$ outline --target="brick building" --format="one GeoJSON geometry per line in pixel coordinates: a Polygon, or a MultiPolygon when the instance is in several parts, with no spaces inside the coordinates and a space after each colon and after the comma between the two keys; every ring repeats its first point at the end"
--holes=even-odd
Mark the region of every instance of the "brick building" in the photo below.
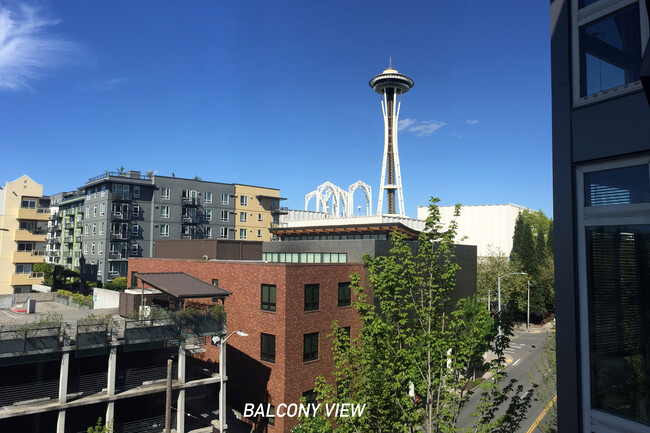
{"type": "MultiPolygon", "coordinates": [[[[334,366],[331,351],[331,344],[327,336],[331,331],[332,320],[337,320],[340,327],[351,327],[352,336],[361,325],[357,312],[351,305],[355,298],[348,288],[351,273],[360,273],[363,287],[368,287],[367,277],[361,263],[304,264],[300,263],[266,263],[258,261],[229,261],[133,258],[129,260],[129,273],[184,272],[233,292],[226,306],[229,331],[241,330],[248,333],[248,337],[236,336],[230,339],[227,353],[228,375],[228,404],[236,411],[243,411],[244,403],[266,403],[276,406],[281,403],[297,403],[303,395],[308,396],[313,389],[316,377],[322,374],[328,377],[334,366]]],[[[269,421],[265,419],[252,420],[259,431],[288,432],[297,423],[297,419],[284,417],[269,421]]],[[[208,362],[218,362],[218,347],[207,347],[206,352],[197,356],[208,362]]]]}

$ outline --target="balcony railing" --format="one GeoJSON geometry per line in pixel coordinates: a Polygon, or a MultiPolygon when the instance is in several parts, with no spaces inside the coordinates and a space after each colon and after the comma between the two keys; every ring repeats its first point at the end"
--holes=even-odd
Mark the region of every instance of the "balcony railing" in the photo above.
{"type": "Polygon", "coordinates": [[[200,203],[200,201],[198,197],[194,198],[190,197],[182,197],[182,205],[185,206],[198,206],[200,203]]]}
{"type": "Polygon", "coordinates": [[[146,180],[151,179],[144,175],[137,175],[131,172],[122,172],[108,171],[103,174],[90,178],[89,178],[88,182],[92,182],[94,181],[111,177],[118,177],[132,179],[146,180]]]}
{"type": "Polygon", "coordinates": [[[127,212],[123,212],[116,211],[112,212],[112,220],[125,220],[129,219],[129,213],[127,212]]]}
{"type": "Polygon", "coordinates": [[[118,252],[110,252],[109,255],[109,260],[125,260],[128,258],[128,254],[125,252],[122,253],[118,252]]]}
{"type": "Polygon", "coordinates": [[[127,232],[111,232],[111,240],[128,240],[129,238],[129,233],[127,232]]]}
{"type": "Polygon", "coordinates": [[[78,228],[82,228],[83,226],[83,222],[80,220],[79,220],[75,222],[75,227],[78,228]]]}
{"type": "Polygon", "coordinates": [[[277,214],[287,214],[288,212],[288,207],[273,207],[275,208],[271,208],[271,212],[277,214]]]}
{"type": "Polygon", "coordinates": [[[74,240],[75,238],[74,242],[78,243],[82,242],[82,237],[80,236],[75,236],[74,240]]]}
{"type": "Polygon", "coordinates": [[[61,238],[62,237],[59,236],[51,238],[52,242],[56,244],[60,244],[61,242],[61,238]]]}
{"type": "Polygon", "coordinates": [[[63,239],[64,242],[69,243],[73,243],[74,241],[74,236],[65,236],[63,239]]]}
{"type": "Polygon", "coordinates": [[[117,192],[112,194],[112,198],[113,200],[124,201],[130,201],[132,198],[132,194],[129,192],[117,192]]]}

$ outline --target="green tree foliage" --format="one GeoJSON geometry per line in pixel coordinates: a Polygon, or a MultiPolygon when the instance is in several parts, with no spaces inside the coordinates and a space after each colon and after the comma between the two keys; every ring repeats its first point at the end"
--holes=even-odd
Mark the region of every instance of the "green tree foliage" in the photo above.
{"type": "Polygon", "coordinates": [[[513,245],[510,258],[516,265],[516,267],[521,269],[525,272],[532,276],[536,275],[538,265],[535,248],[535,244],[532,232],[531,227],[526,221],[522,213],[516,219],[513,237],[513,245]]]}
{"type": "Polygon", "coordinates": [[[102,423],[102,418],[100,417],[97,421],[96,425],[87,429],[87,433],[113,433],[113,420],[111,420],[108,424],[108,426],[102,423]]]}
{"type": "Polygon", "coordinates": [[[125,277],[119,277],[112,280],[114,281],[104,283],[103,288],[108,290],[112,290],[121,292],[125,290],[127,287],[127,278],[125,277]]]}
{"type": "Polygon", "coordinates": [[[557,403],[556,399],[557,391],[556,346],[555,332],[547,335],[543,343],[543,350],[540,361],[535,364],[535,371],[530,373],[531,382],[537,385],[539,399],[546,405],[551,405],[541,424],[537,426],[543,433],[553,433],[557,432],[557,403]]]}
{"type": "MultiPolygon", "coordinates": [[[[476,416],[473,432],[511,432],[517,430],[533,397],[532,393],[524,394],[522,386],[505,382],[503,350],[508,346],[511,328],[498,315],[495,321],[482,303],[474,299],[463,299],[453,308],[450,304],[450,293],[454,288],[459,267],[453,260],[456,223],[452,222],[445,230],[441,224],[437,200],[432,198],[425,230],[420,234],[415,252],[408,243],[405,236],[392,233],[390,254],[372,259],[366,255],[363,259],[368,271],[372,294],[361,287],[359,275],[351,275],[351,284],[358,298],[354,305],[360,316],[362,327],[358,335],[350,339],[335,323],[333,327],[334,383],[329,383],[321,376],[316,384],[319,402],[326,404],[349,402],[366,405],[362,416],[327,419],[324,415],[304,422],[293,432],[311,433],[332,431],[338,433],[367,432],[455,432],[463,430],[456,427],[458,414],[472,392],[466,390],[474,374],[483,362],[483,355],[493,340],[497,357],[484,367],[492,371],[494,379],[481,384],[483,398],[476,416]],[[502,415],[497,415],[497,408],[508,404],[508,410],[502,415]],[[503,336],[497,336],[499,324],[505,331],[503,336]],[[408,395],[412,385],[417,398],[408,395]]],[[[456,218],[461,209],[457,205],[456,218]]]]}
{"type": "MultiPolygon", "coordinates": [[[[496,310],[498,291],[498,277],[504,275],[520,271],[511,260],[510,262],[501,250],[488,250],[488,256],[480,258],[477,264],[477,295],[480,300],[487,302],[489,297],[492,310],[496,310]]],[[[514,305],[517,311],[525,311],[527,300],[527,277],[522,275],[514,275],[501,279],[501,287],[502,305],[514,305]]]]}
{"type": "Polygon", "coordinates": [[[33,270],[35,272],[42,272],[44,275],[44,284],[51,287],[53,283],[53,276],[54,268],[50,264],[46,263],[40,263],[34,265],[33,270]]]}

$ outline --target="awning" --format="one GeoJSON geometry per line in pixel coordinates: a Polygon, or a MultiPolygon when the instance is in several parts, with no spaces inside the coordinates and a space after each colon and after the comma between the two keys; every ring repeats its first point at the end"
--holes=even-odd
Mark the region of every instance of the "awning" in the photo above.
{"type": "Polygon", "coordinates": [[[198,298],[225,298],[233,293],[226,290],[205,282],[197,278],[181,272],[175,273],[136,273],[135,275],[143,282],[162,292],[166,293],[177,299],[198,298]]]}

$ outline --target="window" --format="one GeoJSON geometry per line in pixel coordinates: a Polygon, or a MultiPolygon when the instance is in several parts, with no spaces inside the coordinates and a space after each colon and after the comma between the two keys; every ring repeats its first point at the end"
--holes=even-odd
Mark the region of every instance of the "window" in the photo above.
{"type": "Polygon", "coordinates": [[[222,193],[221,196],[221,204],[228,205],[229,203],[229,194],[225,193],[222,193]]]}
{"type": "Polygon", "coordinates": [[[133,217],[139,217],[140,211],[140,206],[138,204],[134,204],[133,207],[133,217]]]}
{"type": "Polygon", "coordinates": [[[276,286],[272,285],[262,284],[261,287],[261,309],[267,311],[276,311],[276,286]]]}
{"type": "Polygon", "coordinates": [[[105,224],[104,222],[100,222],[99,225],[99,235],[103,235],[105,232],[105,224]]]}
{"type": "Polygon", "coordinates": [[[85,224],[84,229],[84,235],[89,236],[90,234],[90,229],[89,224],[85,224]]]}
{"type": "Polygon", "coordinates": [[[96,217],[97,215],[98,207],[99,206],[95,205],[93,207],[93,217],[96,217]]]}
{"type": "Polygon", "coordinates": [[[338,284],[338,307],[345,307],[351,305],[351,293],[350,282],[342,282],[338,284]]]}
{"type": "Polygon", "coordinates": [[[204,230],[204,238],[211,238],[212,236],[212,228],[210,227],[205,227],[204,230]]]}
{"type": "Polygon", "coordinates": [[[98,189],[96,186],[94,189],[94,197],[97,198],[98,196],[98,189]]]}
{"type": "Polygon", "coordinates": [[[169,200],[171,195],[170,188],[161,188],[161,200],[169,200]]]}
{"type": "Polygon", "coordinates": [[[169,237],[169,225],[167,224],[161,224],[160,227],[160,236],[163,237],[169,237]]]}
{"type": "Polygon", "coordinates": [[[640,14],[639,2],[608,0],[599,0],[600,7],[586,7],[594,2],[590,0],[584,1],[580,0],[581,10],[574,10],[574,21],[578,26],[573,31],[577,33],[578,43],[574,48],[573,56],[574,68],[574,102],[578,104],[605,98],[640,88],[639,73],[643,49],[642,42],[648,41],[648,29],[646,19],[640,14]]]}
{"type": "Polygon", "coordinates": [[[101,197],[105,197],[106,193],[106,185],[102,185],[101,190],[101,197]]]}
{"type": "Polygon", "coordinates": [[[96,234],[97,225],[98,224],[94,223],[92,225],[92,235],[95,236],[96,234]]]}
{"type": "Polygon", "coordinates": [[[240,197],[240,205],[243,206],[247,206],[247,201],[248,197],[243,195],[241,196],[240,197]]]}
{"type": "Polygon", "coordinates": [[[258,214],[258,221],[263,221],[263,219],[262,214],[258,214]]]}
{"type": "Polygon", "coordinates": [[[221,210],[221,221],[226,222],[228,222],[229,218],[229,211],[225,210],[221,210]]]}
{"type": "Polygon", "coordinates": [[[36,201],[34,200],[21,200],[21,207],[24,208],[32,209],[36,209],[36,201]]]}
{"type": "Polygon", "coordinates": [[[170,207],[168,206],[161,206],[160,209],[160,214],[161,218],[169,218],[170,216],[170,207]]]}
{"type": "Polygon", "coordinates": [[[88,188],[90,189],[87,189],[87,198],[89,201],[92,197],[92,189],[88,188]]]}
{"type": "Polygon", "coordinates": [[[100,274],[100,276],[103,272],[103,263],[104,262],[100,261],[98,263],[98,274],[100,274]]]}
{"type": "Polygon", "coordinates": [[[98,255],[103,255],[104,243],[105,242],[99,242],[98,247],[98,255]]]}
{"type": "Polygon", "coordinates": [[[241,212],[240,215],[240,222],[244,222],[243,223],[247,222],[247,216],[246,212],[241,212]]]}
{"type": "Polygon", "coordinates": [[[134,256],[138,256],[139,254],[139,245],[134,243],[134,244],[131,245],[131,255],[134,256]]]}
{"type": "Polygon", "coordinates": [[[275,336],[270,334],[261,333],[261,351],[260,360],[273,363],[275,362],[275,336]]]}
{"type": "Polygon", "coordinates": [[[17,246],[17,251],[21,252],[26,251],[28,252],[33,250],[35,249],[34,244],[34,243],[19,242],[17,246]]]}
{"type": "Polygon", "coordinates": [[[228,227],[220,227],[220,238],[223,239],[228,239],[228,227]]]}
{"type": "Polygon", "coordinates": [[[311,389],[311,390],[303,392],[301,396],[305,399],[305,403],[309,405],[316,404],[317,402],[317,394],[314,389],[311,389]]]}
{"type": "Polygon", "coordinates": [[[260,238],[262,237],[262,230],[258,229],[257,232],[257,237],[260,238]]]}
{"type": "Polygon", "coordinates": [[[85,211],[85,218],[89,218],[90,216],[90,206],[86,206],[85,211]]]}
{"type": "Polygon", "coordinates": [[[28,274],[32,272],[32,264],[16,264],[15,267],[15,273],[18,274],[28,274]]]}
{"type": "Polygon", "coordinates": [[[140,198],[140,186],[136,185],[137,186],[134,186],[133,194],[134,198],[140,198]]]}
{"type": "Polygon", "coordinates": [[[212,192],[206,192],[208,191],[204,192],[204,203],[208,203],[208,204],[212,203],[212,192]]]}
{"type": "Polygon", "coordinates": [[[303,362],[311,361],[318,359],[318,333],[304,334],[303,362]]]}
{"type": "Polygon", "coordinates": [[[246,234],[247,236],[246,229],[240,229],[239,234],[239,236],[241,240],[245,240],[247,239],[246,234]]]}
{"type": "Polygon", "coordinates": [[[647,288],[650,276],[650,182],[648,167],[648,157],[578,167],[576,179],[577,186],[578,277],[580,309],[585,318],[581,322],[581,366],[583,389],[583,408],[589,415],[588,427],[605,423],[628,423],[626,431],[642,430],[641,425],[648,424],[647,414],[650,409],[650,396],[646,391],[650,385],[650,329],[647,325],[650,314],[650,299],[647,288]]]}
{"type": "Polygon", "coordinates": [[[319,309],[319,284],[306,284],[304,287],[304,311],[313,311],[319,309]]]}
{"type": "Polygon", "coordinates": [[[95,254],[95,243],[93,242],[91,243],[90,254],[93,255],[95,254]]]}
{"type": "Polygon", "coordinates": [[[206,221],[212,221],[212,210],[210,209],[205,209],[204,213],[204,217],[206,221]]]}
{"type": "Polygon", "coordinates": [[[101,203],[100,208],[100,216],[104,216],[105,214],[106,207],[106,203],[101,203]]]}
{"type": "Polygon", "coordinates": [[[219,283],[219,280],[217,279],[212,279],[212,285],[216,287],[218,287],[219,283]]]}

